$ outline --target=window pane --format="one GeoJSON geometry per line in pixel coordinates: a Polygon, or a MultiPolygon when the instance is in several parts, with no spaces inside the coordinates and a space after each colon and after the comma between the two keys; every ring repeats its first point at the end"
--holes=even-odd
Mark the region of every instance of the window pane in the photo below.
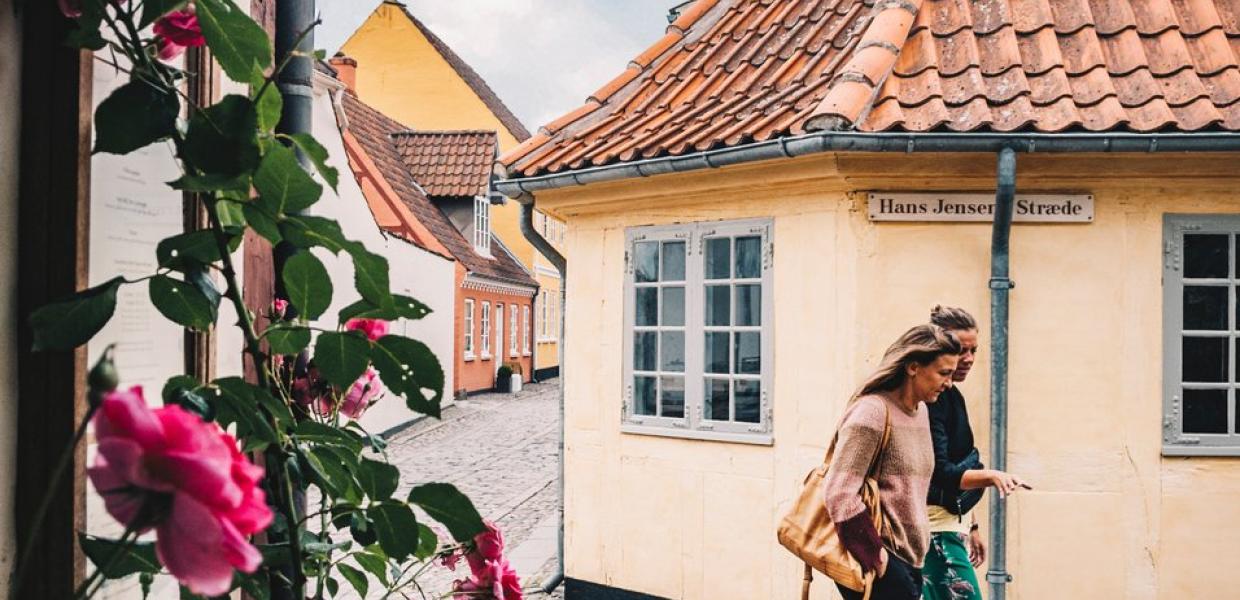
{"type": "Polygon", "coordinates": [[[684,417],[684,377],[660,377],[660,396],[662,411],[661,416],[667,417],[680,418],[684,417]]]}
{"type": "Polygon", "coordinates": [[[1188,234],[1184,235],[1185,278],[1227,278],[1229,271],[1229,248],[1227,235],[1213,235],[1188,234]]]}
{"type": "Polygon", "coordinates": [[[657,333],[653,332],[636,332],[634,335],[634,370],[641,371],[657,371],[657,333]]]}
{"type": "Polygon", "coordinates": [[[760,382],[751,380],[735,380],[735,421],[740,422],[756,423],[760,422],[760,382]]]}
{"type": "Polygon", "coordinates": [[[1187,434],[1198,433],[1210,433],[1223,434],[1228,433],[1227,415],[1228,411],[1226,390],[1184,390],[1183,415],[1183,432],[1187,434]]]}
{"type": "Polygon", "coordinates": [[[682,287],[668,287],[663,289],[662,318],[661,326],[683,326],[685,323],[685,289],[682,287]]]}
{"type": "Polygon", "coordinates": [[[635,324],[638,326],[656,326],[658,314],[657,310],[658,288],[650,287],[636,288],[636,305],[635,324]]]}
{"type": "Polygon", "coordinates": [[[761,326],[761,285],[736,285],[736,326],[761,326]]]}
{"type": "Polygon", "coordinates": [[[729,332],[705,332],[704,368],[706,373],[716,373],[725,374],[729,373],[729,332]]]}
{"type": "Polygon", "coordinates": [[[730,250],[731,238],[711,238],[706,241],[705,270],[705,278],[710,279],[728,279],[731,273],[730,250]]]}
{"type": "Polygon", "coordinates": [[[754,236],[736,238],[736,278],[759,278],[761,274],[761,238],[754,236]]]}
{"type": "Polygon", "coordinates": [[[761,370],[760,345],[760,333],[755,332],[735,333],[735,372],[739,374],[760,374],[761,370]]]}
{"type": "Polygon", "coordinates": [[[1187,337],[1183,339],[1182,354],[1182,374],[1184,382],[1226,382],[1228,378],[1228,338],[1205,338],[1187,337]]]}
{"type": "Polygon", "coordinates": [[[656,392],[656,378],[645,376],[638,376],[634,378],[634,412],[639,415],[657,415],[656,392]]]}
{"type": "Polygon", "coordinates": [[[685,278],[685,242],[670,242],[663,244],[662,269],[661,281],[683,281],[685,278]]]}
{"type": "Polygon", "coordinates": [[[663,332],[661,335],[661,371],[672,372],[684,372],[684,332],[663,332]]]}
{"type": "Polygon", "coordinates": [[[706,286],[705,301],[705,315],[704,324],[708,326],[730,326],[730,285],[717,286],[706,286]]]}
{"type": "Polygon", "coordinates": [[[704,419],[725,421],[730,419],[729,408],[729,379],[705,379],[705,394],[704,419]]]}
{"type": "Polygon", "coordinates": [[[1183,293],[1183,330],[1227,330],[1228,326],[1227,316],[1228,298],[1228,287],[1185,286],[1183,293]]]}
{"type": "Polygon", "coordinates": [[[658,275],[658,266],[659,244],[652,242],[643,242],[635,244],[634,261],[634,274],[636,282],[650,282],[657,281],[658,275]]]}

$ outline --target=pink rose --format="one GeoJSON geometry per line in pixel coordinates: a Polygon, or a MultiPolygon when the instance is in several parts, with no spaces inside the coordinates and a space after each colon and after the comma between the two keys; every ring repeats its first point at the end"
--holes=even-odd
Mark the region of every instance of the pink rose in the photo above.
{"type": "Polygon", "coordinates": [[[471,577],[453,583],[454,600],[461,600],[465,598],[492,600],[522,600],[523,596],[518,575],[503,555],[504,543],[502,533],[493,523],[486,521],[486,530],[475,537],[473,549],[464,556],[471,569],[471,577]]]}
{"type": "Polygon", "coordinates": [[[81,0],[58,0],[60,10],[67,18],[75,18],[80,17],[82,13],[81,6],[81,0]]]}
{"type": "Polygon", "coordinates": [[[269,526],[273,517],[259,483],[264,469],[250,463],[238,450],[236,440],[216,426],[175,405],[152,409],[144,401],[141,387],[136,386],[127,391],[113,391],[104,398],[93,421],[98,442],[98,456],[87,474],[104,499],[107,511],[120,522],[141,532],[155,529],[157,557],[179,582],[198,595],[215,596],[229,592],[234,569],[252,574],[263,561],[259,551],[246,539],[269,526]]]}
{"type": "Polygon", "coordinates": [[[449,569],[454,571],[462,556],[460,553],[454,551],[442,556],[440,560],[441,565],[449,569]]]}
{"type": "Polygon", "coordinates": [[[170,60],[178,56],[188,47],[196,47],[203,46],[205,42],[193,5],[189,4],[184,10],[170,12],[156,21],[153,28],[156,38],[160,60],[170,60]]]}
{"type": "Polygon", "coordinates": [[[278,298],[272,301],[272,313],[278,318],[284,318],[289,304],[287,300],[278,298]]]}
{"type": "Polygon", "coordinates": [[[389,324],[387,321],[377,319],[355,318],[347,321],[344,328],[348,331],[362,331],[370,340],[375,341],[388,334],[389,324]]]}
{"type": "Polygon", "coordinates": [[[377,396],[384,390],[378,378],[378,374],[373,367],[368,367],[366,372],[351,386],[340,407],[340,412],[351,419],[359,419],[365,411],[370,406],[377,400],[377,396]]]}

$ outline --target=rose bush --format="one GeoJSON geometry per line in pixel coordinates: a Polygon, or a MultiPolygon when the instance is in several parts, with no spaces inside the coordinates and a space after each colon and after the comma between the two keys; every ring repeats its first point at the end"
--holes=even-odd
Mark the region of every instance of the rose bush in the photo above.
{"type": "MultiPolygon", "coordinates": [[[[346,237],[335,220],[305,214],[339,178],[322,145],[307,133],[276,132],[284,102],[273,80],[283,64],[314,59],[301,51],[275,61],[266,32],[231,0],[58,0],[59,10],[76,21],[67,43],[94,51],[128,78],[96,107],[94,152],[124,155],[161,142],[171,147],[182,173],[165,196],[190,202],[207,215],[209,227],[163,239],[155,249],[157,268],[144,276],[119,276],[30,314],[35,350],[67,351],[87,343],[112,317],[122,286],[144,285],[150,302],[164,317],[191,330],[208,331],[217,326],[221,303],[228,303],[236,317],[251,375],[203,381],[183,374],[170,378],[150,406],[141,388],[116,391],[124,365],[112,365],[109,349],[88,378],[90,407],[75,440],[93,423],[99,451],[87,474],[109,513],[125,530],[117,540],[81,534],[78,544],[95,568],[77,589],[76,598],[91,597],[106,580],[136,576],[147,591],[158,573],[168,573],[180,582],[182,599],[243,593],[253,598],[334,598],[345,583],[363,597],[403,595],[433,559],[469,550],[470,575],[460,586],[507,600],[521,597],[516,575],[502,556],[502,536],[482,519],[468,498],[447,482],[402,483],[400,471],[386,460],[384,437],[367,431],[355,421],[381,397],[401,398],[410,410],[438,418],[445,376],[434,354],[422,342],[391,333],[390,321],[423,318],[431,311],[416,299],[391,293],[387,260],[346,237]],[[284,293],[270,304],[268,324],[248,310],[232,255],[251,232],[280,247],[283,259],[274,275],[284,293]],[[184,85],[200,71],[164,62],[204,43],[225,76],[249,91],[225,96],[209,106],[185,106],[184,85]],[[356,301],[335,315],[325,315],[336,289],[320,256],[345,254],[354,264],[356,301]],[[451,539],[442,541],[423,519],[429,515],[445,526],[451,539]],[[153,532],[154,542],[138,539],[153,532]]],[[[18,556],[10,597],[24,597],[23,576],[53,490],[49,490],[18,556]]],[[[55,482],[75,453],[69,447],[58,463],[55,482]]]]}

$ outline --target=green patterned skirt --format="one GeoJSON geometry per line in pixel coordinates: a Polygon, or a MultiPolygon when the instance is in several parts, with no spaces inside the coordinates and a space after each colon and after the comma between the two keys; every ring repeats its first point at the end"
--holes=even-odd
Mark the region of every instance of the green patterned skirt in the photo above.
{"type": "Polygon", "coordinates": [[[932,533],[931,543],[922,572],[924,581],[923,596],[924,600],[981,600],[980,587],[973,567],[970,562],[966,536],[955,532],[932,533]]]}

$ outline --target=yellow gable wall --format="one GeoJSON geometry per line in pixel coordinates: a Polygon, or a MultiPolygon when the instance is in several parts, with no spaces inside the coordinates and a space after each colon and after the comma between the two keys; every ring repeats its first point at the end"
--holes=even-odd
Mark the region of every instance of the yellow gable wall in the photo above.
{"type": "MultiPolygon", "coordinates": [[[[577,262],[595,267],[575,270],[570,281],[566,350],[575,359],[567,377],[567,576],[668,597],[710,599],[797,598],[802,568],[775,542],[774,529],[806,473],[821,457],[847,396],[898,333],[925,319],[934,303],[954,303],[972,309],[982,325],[982,354],[964,390],[983,457],[989,454],[989,224],[875,224],[867,221],[863,190],[993,189],[994,157],[960,156],[818,157],[540,193],[538,203],[569,221],[568,247],[577,262]],[[625,227],[749,217],[774,218],[774,445],[769,447],[620,434],[625,227]]],[[[1096,195],[1096,220],[1091,224],[1015,225],[1012,246],[1009,466],[1037,488],[1009,500],[1009,599],[1092,598],[1164,599],[1219,596],[1240,566],[1240,459],[1165,458],[1160,455],[1162,411],[1162,215],[1175,212],[1240,213],[1234,156],[1191,160],[1021,156],[1018,190],[1081,190],[1096,195]]],[[[835,597],[828,582],[819,577],[814,598],[835,597]]],[[[978,520],[989,530],[984,502],[978,520]]]]}
{"type": "MultiPolygon", "coordinates": [[[[340,51],[358,61],[356,85],[359,98],[390,117],[411,128],[436,130],[467,129],[497,130],[501,154],[520,143],[411,21],[399,5],[383,2],[342,47],[340,51]]],[[[534,274],[536,263],[548,264],[524,238],[520,230],[520,206],[509,200],[505,205],[492,207],[492,228],[517,259],[534,274]]],[[[555,344],[538,344],[537,368],[550,367],[557,364],[555,344]]],[[[558,278],[544,275],[535,275],[541,288],[557,294],[560,287],[558,278]]],[[[530,328],[534,330],[534,319],[532,314],[530,328]]]]}

